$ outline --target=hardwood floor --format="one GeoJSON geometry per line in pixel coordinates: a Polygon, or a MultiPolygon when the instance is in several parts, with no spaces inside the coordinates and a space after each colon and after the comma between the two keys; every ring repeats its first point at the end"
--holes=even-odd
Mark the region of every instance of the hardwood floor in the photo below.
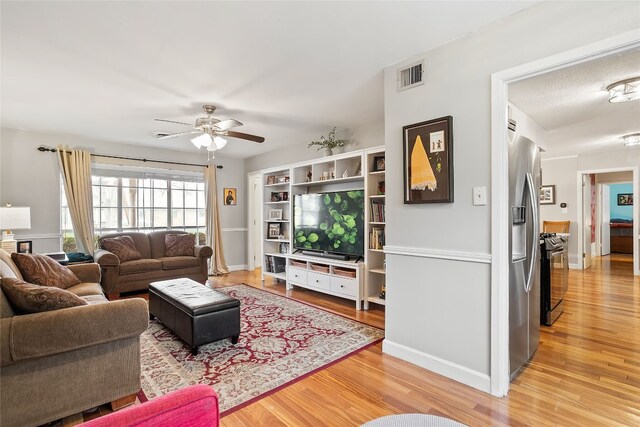
{"type": "MultiPolygon", "coordinates": [[[[592,267],[586,271],[571,270],[564,312],[552,327],[542,327],[540,345],[531,362],[513,383],[508,398],[497,398],[382,353],[380,344],[372,347],[222,418],[221,427],[252,426],[357,426],[371,419],[394,413],[426,413],[446,416],[471,426],[640,426],[640,278],[632,276],[632,258],[623,254],[594,259],[592,267]]],[[[284,285],[268,279],[264,286],[265,290],[294,298],[378,327],[384,326],[384,309],[379,307],[368,311],[356,312],[351,302],[306,290],[286,291],[284,285]]],[[[214,287],[240,283],[262,288],[259,271],[244,271],[210,279],[214,287]]]]}
{"type": "MultiPolygon", "coordinates": [[[[390,414],[419,412],[446,416],[471,426],[522,426],[526,425],[545,426],[640,426],[640,279],[632,275],[632,258],[623,254],[595,259],[591,268],[585,271],[571,270],[565,310],[552,327],[542,327],[540,346],[529,365],[513,383],[508,397],[499,399],[382,353],[379,344],[223,418],[221,426],[299,426],[306,425],[356,426],[374,418],[390,414]]],[[[295,290],[290,296],[380,327],[384,318],[383,310],[356,313],[349,302],[306,291],[295,290]]],[[[232,274],[223,280],[215,279],[214,286],[239,281],[260,287],[258,272],[232,274]]],[[[265,289],[285,295],[284,286],[268,280],[265,289]]]]}

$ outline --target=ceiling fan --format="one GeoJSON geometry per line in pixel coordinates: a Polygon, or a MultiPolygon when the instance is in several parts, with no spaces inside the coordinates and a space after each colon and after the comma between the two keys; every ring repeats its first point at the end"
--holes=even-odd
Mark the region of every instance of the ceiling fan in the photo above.
{"type": "Polygon", "coordinates": [[[212,116],[216,108],[214,105],[203,105],[203,109],[207,116],[197,118],[194,124],[170,120],[155,118],[156,121],[179,124],[192,127],[194,129],[187,131],[174,133],[160,132],[154,132],[157,139],[166,139],[179,136],[193,134],[201,134],[190,141],[198,148],[204,147],[209,151],[214,151],[222,148],[226,145],[227,141],[224,137],[230,137],[248,140],[259,143],[264,142],[264,137],[229,130],[233,128],[241,126],[244,124],[233,119],[220,120],[212,116]]]}

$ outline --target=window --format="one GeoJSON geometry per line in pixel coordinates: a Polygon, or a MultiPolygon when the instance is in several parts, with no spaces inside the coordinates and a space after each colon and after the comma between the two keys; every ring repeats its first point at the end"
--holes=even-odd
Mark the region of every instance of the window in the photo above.
{"type": "MultiPolygon", "coordinates": [[[[99,175],[92,175],[93,206],[94,224],[96,237],[106,233],[115,232],[138,231],[146,232],[155,230],[174,229],[183,230],[198,235],[200,244],[204,244],[206,227],[204,184],[201,179],[186,177],[159,178],[155,177],[132,177],[114,176],[117,172],[110,171],[110,176],[105,176],[105,171],[100,171],[99,175]]],[[[77,251],[67,200],[62,184],[62,199],[61,225],[63,240],[63,251],[68,252],[77,251]]]]}

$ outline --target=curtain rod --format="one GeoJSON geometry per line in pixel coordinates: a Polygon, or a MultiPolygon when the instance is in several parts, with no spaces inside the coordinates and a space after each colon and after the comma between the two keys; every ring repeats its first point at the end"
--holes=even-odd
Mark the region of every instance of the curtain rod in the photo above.
{"type": "MultiPolygon", "coordinates": [[[[155,160],[140,158],[136,158],[120,156],[104,155],[91,153],[90,155],[93,157],[97,157],[117,159],[128,160],[157,163],[188,166],[205,167],[209,168],[209,165],[198,164],[178,162],[155,160]]],[[[58,151],[56,148],[47,147],[42,145],[36,148],[41,152],[50,152],[54,153],[58,151]]],[[[223,165],[216,165],[216,169],[223,169],[223,165]]]]}

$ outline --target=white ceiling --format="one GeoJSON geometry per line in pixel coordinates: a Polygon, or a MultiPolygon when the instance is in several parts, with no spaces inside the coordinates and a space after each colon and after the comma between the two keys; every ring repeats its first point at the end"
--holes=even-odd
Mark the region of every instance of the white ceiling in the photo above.
{"type": "Polygon", "coordinates": [[[640,101],[617,103],[609,103],[606,87],[617,81],[640,76],[640,50],[635,49],[547,73],[509,85],[509,99],[517,107],[528,115],[546,131],[544,144],[548,150],[543,157],[550,157],[619,150],[625,148],[619,136],[640,131],[640,101]]]}
{"type": "Polygon", "coordinates": [[[534,1],[406,2],[88,2],[1,2],[1,126],[59,134],[71,134],[98,140],[195,150],[185,137],[156,141],[151,132],[185,130],[179,125],[162,125],[151,120],[155,117],[190,122],[201,115],[201,104],[210,103],[218,106],[215,118],[235,118],[246,124],[236,130],[266,137],[263,145],[235,139],[224,148],[224,155],[243,158],[293,144],[305,144],[336,126],[345,129],[383,119],[383,68],[475,30],[538,3],[534,1]]]}

